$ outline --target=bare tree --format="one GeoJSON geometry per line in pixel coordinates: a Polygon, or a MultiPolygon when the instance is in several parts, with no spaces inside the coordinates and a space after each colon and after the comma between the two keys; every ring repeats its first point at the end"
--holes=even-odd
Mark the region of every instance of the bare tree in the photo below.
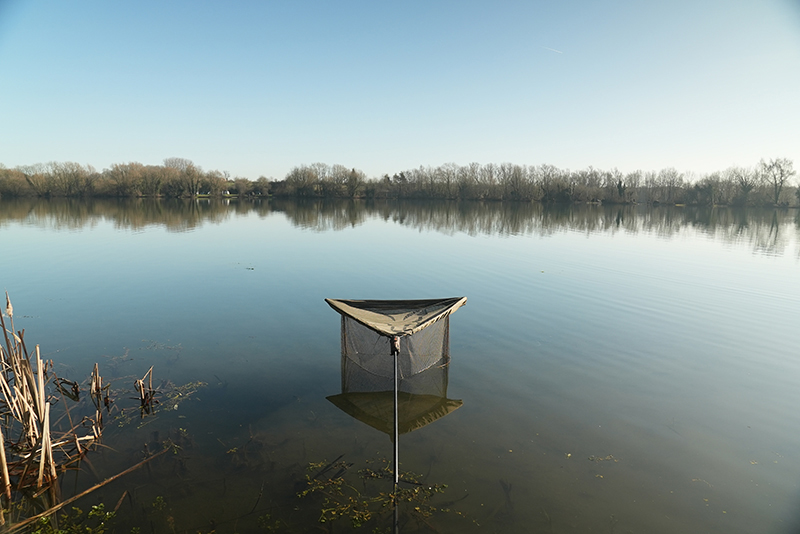
{"type": "Polygon", "coordinates": [[[658,178],[659,185],[665,189],[666,193],[666,202],[670,203],[679,201],[678,194],[684,183],[684,176],[674,168],[666,168],[659,171],[658,178]]]}
{"type": "Polygon", "coordinates": [[[725,172],[729,179],[737,186],[738,194],[734,200],[734,204],[747,205],[748,201],[748,196],[758,183],[758,176],[752,169],[743,167],[732,167],[725,172]]]}
{"type": "Polygon", "coordinates": [[[793,169],[793,162],[786,158],[776,158],[766,162],[762,159],[759,165],[760,174],[767,185],[771,187],[773,200],[776,205],[779,203],[780,195],[784,186],[795,173],[793,169]]]}
{"type": "Polygon", "coordinates": [[[234,183],[234,186],[240,198],[246,196],[252,189],[253,184],[249,179],[242,177],[237,177],[233,179],[234,183]]]}
{"type": "Polygon", "coordinates": [[[164,181],[168,179],[170,174],[178,174],[176,169],[159,166],[147,166],[142,169],[140,180],[140,191],[143,196],[157,196],[161,194],[164,181]]]}
{"type": "Polygon", "coordinates": [[[141,195],[141,181],[144,170],[144,166],[140,163],[133,162],[126,164],[115,164],[109,169],[104,172],[105,176],[114,184],[114,189],[117,196],[126,197],[141,195]]]}
{"type": "Polygon", "coordinates": [[[20,166],[16,169],[23,173],[26,181],[35,195],[40,196],[50,196],[52,188],[52,178],[43,164],[37,163],[38,164],[20,166]]]}
{"type": "Polygon", "coordinates": [[[346,185],[347,194],[350,198],[357,196],[359,191],[363,186],[366,180],[366,175],[362,171],[352,168],[350,172],[348,173],[346,185]]]}
{"type": "Polygon", "coordinates": [[[443,186],[443,198],[450,199],[455,197],[456,187],[458,178],[459,168],[457,164],[453,163],[446,163],[438,168],[437,176],[440,178],[443,186]]]}
{"type": "Polygon", "coordinates": [[[176,169],[179,173],[178,183],[171,184],[170,191],[170,195],[181,196],[194,196],[198,194],[204,177],[202,170],[199,166],[197,166],[190,160],[184,158],[173,157],[164,159],[164,168],[176,169]]]}
{"type": "Polygon", "coordinates": [[[270,194],[271,184],[271,180],[266,177],[262,175],[255,181],[253,189],[253,193],[257,195],[266,196],[270,194]]]}
{"type": "Polygon", "coordinates": [[[340,164],[335,164],[331,167],[329,175],[330,187],[332,195],[338,197],[345,195],[347,181],[350,170],[346,167],[340,164]]]}
{"type": "Polygon", "coordinates": [[[202,190],[212,196],[221,196],[228,186],[226,175],[228,173],[223,173],[217,170],[205,172],[202,183],[202,190]]]}
{"type": "Polygon", "coordinates": [[[189,196],[194,196],[198,194],[204,177],[202,170],[198,167],[192,165],[188,167],[181,173],[183,181],[185,185],[185,189],[189,196]]]}
{"type": "Polygon", "coordinates": [[[318,184],[318,179],[315,170],[310,167],[305,165],[301,165],[290,170],[286,178],[286,182],[291,192],[299,196],[313,196],[316,192],[318,184]]]}
{"type": "Polygon", "coordinates": [[[84,167],[77,163],[73,162],[52,162],[47,165],[51,177],[52,191],[55,195],[70,197],[85,195],[91,189],[88,177],[94,173],[94,169],[88,166],[84,167]]]}
{"type": "Polygon", "coordinates": [[[183,171],[195,164],[190,160],[185,158],[173,157],[163,159],[163,165],[164,167],[177,169],[179,171],[183,171]]]}
{"type": "Polygon", "coordinates": [[[21,196],[25,194],[28,189],[28,185],[24,174],[17,169],[9,169],[0,163],[0,195],[17,196],[21,196]]]}
{"type": "Polygon", "coordinates": [[[643,179],[644,173],[640,170],[636,170],[625,175],[624,179],[625,191],[625,197],[627,201],[639,202],[640,189],[643,179]]]}

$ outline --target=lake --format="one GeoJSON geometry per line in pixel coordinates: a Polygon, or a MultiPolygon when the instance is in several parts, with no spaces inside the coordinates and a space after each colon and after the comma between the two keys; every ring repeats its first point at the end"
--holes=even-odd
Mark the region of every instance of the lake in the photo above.
{"type": "Polygon", "coordinates": [[[12,297],[16,330],[24,329],[28,345],[38,344],[60,377],[84,381],[97,361],[114,397],[101,449],[88,455],[81,472],[65,474],[61,492],[67,497],[135,464],[169,437],[176,450],[79,501],[84,510],[98,501],[118,510],[118,531],[191,532],[350,531],[348,519],[318,524],[323,502],[319,496],[298,497],[306,475],[337,459],[354,465],[345,473],[354,491],[367,491],[356,470],[391,459],[393,445],[386,435],[352,418],[325,399],[341,391],[340,318],[323,299],[414,299],[467,296],[469,302],[450,317],[449,398],[463,400],[462,408],[399,439],[401,471],[416,473],[424,484],[447,484],[429,503],[450,511],[403,516],[403,531],[588,533],[795,533],[800,525],[800,216],[796,210],[669,207],[543,206],[535,204],[281,201],[93,201],[0,199],[0,285],[12,297]],[[163,393],[157,414],[143,417],[132,410],[133,382],[150,368],[163,393]]]}

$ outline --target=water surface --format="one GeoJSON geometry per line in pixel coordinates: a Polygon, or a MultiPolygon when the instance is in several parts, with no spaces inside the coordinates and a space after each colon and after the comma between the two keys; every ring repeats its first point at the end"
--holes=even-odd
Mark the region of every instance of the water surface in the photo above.
{"type": "Polygon", "coordinates": [[[462,407],[436,423],[400,438],[402,468],[449,486],[445,497],[479,526],[450,512],[430,519],[441,532],[796,532],[800,515],[800,411],[800,362],[800,218],[796,211],[453,203],[72,201],[4,200],[0,202],[0,279],[15,305],[15,321],[68,378],[84,378],[97,360],[106,376],[126,377],[113,384],[121,394],[153,364],[156,380],[208,383],[178,409],[106,431],[108,449],[91,456],[93,470],[69,482],[79,489],[137,462],[144,445],[170,436],[184,444],[181,458],[131,475],[95,497],[113,505],[128,490],[119,510],[121,521],[168,532],[167,514],[177,531],[255,531],[257,517],[269,513],[286,530],[304,531],[313,525],[319,506],[295,497],[307,464],[342,456],[360,466],[368,459],[392,457],[386,436],[338,411],[325,397],[339,392],[339,317],[323,302],[324,297],[394,299],[468,296],[469,302],[452,317],[449,397],[465,401],[462,407]],[[162,495],[168,510],[155,512],[150,503],[162,495]]]}

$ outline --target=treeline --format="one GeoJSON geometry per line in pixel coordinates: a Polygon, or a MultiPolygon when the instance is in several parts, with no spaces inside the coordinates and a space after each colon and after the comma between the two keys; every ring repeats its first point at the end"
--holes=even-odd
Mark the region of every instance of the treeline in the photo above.
{"type": "Polygon", "coordinates": [[[231,178],[227,172],[204,171],[189,160],[181,158],[167,158],[162,165],[149,166],[138,163],[115,164],[99,173],[91,167],[68,162],[31,165],[8,169],[0,165],[0,196],[78,197],[182,197],[235,195],[240,197],[263,196],[320,198],[415,199],[518,201],[552,203],[575,203],[761,206],[787,206],[800,204],[800,188],[794,187],[791,180],[795,174],[792,161],[785,158],[762,160],[753,167],[735,167],[704,175],[685,174],[671,168],[654,171],[636,171],[625,174],[616,169],[604,170],[592,168],[574,171],[549,165],[484,164],[472,163],[468,165],[445,164],[437,167],[421,167],[371,179],[358,169],[320,163],[294,167],[282,181],[272,181],[262,176],[254,181],[241,177],[231,178]]]}
{"type": "Polygon", "coordinates": [[[592,168],[574,171],[548,165],[530,166],[511,164],[471,164],[464,166],[449,164],[436,167],[422,167],[368,180],[359,171],[339,166],[329,167],[323,164],[296,167],[289,172],[285,180],[273,184],[272,192],[277,196],[316,197],[359,197],[381,199],[423,199],[519,201],[553,203],[668,204],[752,206],[787,206],[800,203],[800,191],[789,182],[795,174],[792,161],[784,158],[761,162],[753,168],[737,167],[701,176],[688,175],[669,168],[656,172],[635,171],[625,174],[616,169],[604,170],[592,168]]]}
{"type": "Polygon", "coordinates": [[[270,181],[263,176],[254,181],[242,177],[231,178],[228,173],[216,170],[204,171],[190,160],[182,158],[167,158],[162,165],[144,165],[136,162],[116,164],[100,172],[89,165],[85,166],[72,162],[54,162],[24,166],[9,169],[0,165],[0,195],[16,197],[27,196],[50,197],[116,197],[121,198],[144,197],[166,197],[179,198],[203,195],[214,196],[233,195],[244,196],[269,194],[270,181]]]}

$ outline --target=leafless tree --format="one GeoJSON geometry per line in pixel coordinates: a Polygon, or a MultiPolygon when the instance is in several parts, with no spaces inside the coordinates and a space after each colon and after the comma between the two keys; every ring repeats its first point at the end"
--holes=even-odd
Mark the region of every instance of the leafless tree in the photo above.
{"type": "Polygon", "coordinates": [[[347,192],[348,196],[352,198],[356,196],[362,187],[366,180],[366,175],[362,171],[352,168],[348,175],[346,185],[347,192]]]}
{"type": "Polygon", "coordinates": [[[141,193],[141,184],[144,167],[141,163],[132,162],[125,164],[113,164],[110,169],[106,170],[104,174],[112,182],[117,195],[122,197],[139,196],[141,193]]]}
{"type": "Polygon", "coordinates": [[[162,191],[162,186],[164,182],[170,178],[170,175],[179,173],[176,169],[160,166],[145,166],[142,170],[140,178],[140,191],[142,195],[154,197],[160,195],[162,191]]]}
{"type": "Polygon", "coordinates": [[[52,178],[44,165],[38,162],[37,164],[20,166],[16,169],[23,173],[26,181],[35,195],[40,196],[50,196],[52,189],[52,178]]]}
{"type": "Polygon", "coordinates": [[[83,167],[79,164],[74,162],[52,162],[47,165],[51,177],[52,191],[55,195],[68,197],[81,196],[87,194],[91,189],[91,181],[90,177],[95,173],[94,169],[90,166],[83,167]]]}
{"type": "Polygon", "coordinates": [[[174,169],[179,172],[177,183],[170,183],[170,194],[176,196],[193,196],[198,195],[204,176],[201,168],[197,166],[190,160],[183,158],[171,157],[164,160],[164,167],[174,169]]]}
{"type": "Polygon", "coordinates": [[[663,187],[666,193],[666,199],[665,201],[669,203],[679,201],[678,194],[684,183],[684,176],[675,169],[670,167],[661,170],[658,175],[658,181],[660,186],[663,187]]]}
{"type": "Polygon", "coordinates": [[[163,165],[164,167],[177,169],[179,171],[183,171],[195,164],[190,160],[185,158],[173,157],[163,159],[163,165]]]}
{"type": "Polygon", "coordinates": [[[741,167],[731,167],[725,171],[725,174],[731,182],[737,186],[738,195],[733,199],[733,203],[741,205],[747,205],[750,193],[754,190],[758,183],[758,176],[751,168],[741,167]]]}
{"type": "Polygon", "coordinates": [[[233,179],[234,187],[236,190],[239,197],[244,197],[249,194],[252,189],[253,184],[249,179],[242,177],[237,177],[233,179]]]}
{"type": "Polygon", "coordinates": [[[315,195],[318,183],[317,175],[314,169],[306,165],[302,165],[292,169],[288,174],[286,178],[286,182],[291,192],[299,196],[311,196],[315,195]]]}
{"type": "Polygon", "coordinates": [[[779,202],[781,193],[784,187],[789,180],[795,173],[793,169],[793,162],[786,158],[776,158],[766,162],[762,159],[759,165],[759,170],[762,178],[772,191],[772,198],[776,206],[779,202]]]}
{"type": "Polygon", "coordinates": [[[0,163],[0,196],[4,195],[13,196],[21,196],[25,194],[29,187],[24,175],[19,169],[9,169],[0,163]]]}
{"type": "Polygon", "coordinates": [[[228,189],[228,181],[226,175],[227,174],[216,170],[206,172],[203,178],[201,187],[203,191],[212,196],[221,196],[224,191],[228,189]]]}

